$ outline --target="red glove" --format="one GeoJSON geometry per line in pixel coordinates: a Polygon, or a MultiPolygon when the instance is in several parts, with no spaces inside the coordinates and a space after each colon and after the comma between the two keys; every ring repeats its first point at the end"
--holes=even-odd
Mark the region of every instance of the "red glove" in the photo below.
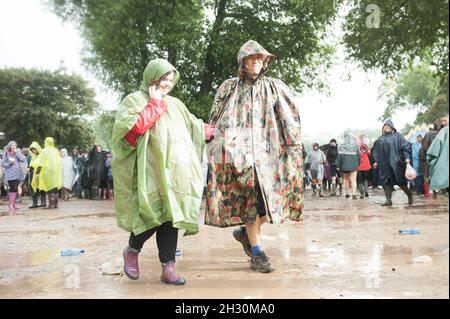
{"type": "Polygon", "coordinates": [[[205,140],[208,141],[212,140],[213,136],[213,132],[215,127],[212,125],[208,124],[204,124],[205,132],[205,140]]]}
{"type": "Polygon", "coordinates": [[[167,109],[167,103],[162,100],[157,100],[152,98],[143,111],[140,112],[137,120],[133,127],[124,137],[132,146],[137,147],[137,140],[138,136],[146,133],[157,121],[164,113],[167,109]]]}

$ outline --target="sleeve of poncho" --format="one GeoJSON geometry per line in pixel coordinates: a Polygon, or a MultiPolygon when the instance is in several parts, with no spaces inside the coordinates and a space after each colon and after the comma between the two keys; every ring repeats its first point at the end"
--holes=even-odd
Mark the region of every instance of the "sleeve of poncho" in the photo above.
{"type": "Polygon", "coordinates": [[[285,140],[287,145],[301,145],[301,128],[300,109],[299,105],[298,98],[284,82],[275,78],[274,83],[276,88],[278,97],[277,102],[275,107],[275,111],[280,119],[282,124],[282,128],[285,140]]]}
{"type": "Polygon", "coordinates": [[[209,120],[209,124],[215,125],[222,115],[225,110],[227,103],[226,103],[230,97],[231,89],[236,83],[238,80],[234,78],[233,79],[229,79],[223,82],[217,91],[214,99],[210,114],[209,120]]]}
{"type": "Polygon", "coordinates": [[[400,134],[398,134],[399,141],[401,152],[402,155],[404,160],[411,160],[411,155],[412,153],[411,148],[411,144],[400,134]]]}
{"type": "Polygon", "coordinates": [[[427,160],[430,166],[434,166],[436,161],[439,157],[442,149],[443,147],[443,140],[441,134],[442,130],[436,137],[433,141],[428,150],[426,154],[427,160]]]}
{"type": "Polygon", "coordinates": [[[112,135],[112,145],[114,156],[119,158],[123,158],[127,156],[136,149],[125,140],[125,136],[133,127],[139,115],[140,111],[145,107],[146,103],[143,103],[136,98],[132,95],[129,95],[121,102],[117,110],[114,123],[112,135]]]}
{"type": "Polygon", "coordinates": [[[205,131],[204,124],[203,120],[195,117],[180,100],[177,100],[178,104],[180,107],[182,113],[185,120],[186,127],[187,127],[190,133],[193,144],[200,162],[202,161],[205,144],[205,131]]]}
{"type": "Polygon", "coordinates": [[[378,139],[374,144],[372,151],[372,155],[373,157],[374,163],[378,163],[380,158],[379,157],[380,147],[379,143],[380,143],[378,139]]]}

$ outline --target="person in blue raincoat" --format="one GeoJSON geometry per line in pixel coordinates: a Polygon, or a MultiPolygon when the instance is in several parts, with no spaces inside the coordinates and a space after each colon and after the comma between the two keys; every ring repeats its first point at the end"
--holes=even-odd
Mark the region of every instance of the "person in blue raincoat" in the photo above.
{"type": "Polygon", "coordinates": [[[412,161],[413,167],[417,174],[417,176],[415,180],[414,180],[416,191],[418,195],[423,195],[424,193],[424,180],[420,165],[420,151],[422,147],[422,143],[423,137],[419,134],[416,138],[416,142],[412,144],[412,161]]]}

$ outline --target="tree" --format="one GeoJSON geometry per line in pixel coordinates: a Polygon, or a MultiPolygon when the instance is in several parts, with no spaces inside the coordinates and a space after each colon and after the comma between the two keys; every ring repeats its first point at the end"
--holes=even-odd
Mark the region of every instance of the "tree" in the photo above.
{"type": "Polygon", "coordinates": [[[22,148],[30,145],[32,141],[37,141],[43,146],[44,139],[48,136],[54,137],[59,147],[65,147],[71,149],[76,147],[83,148],[93,142],[92,132],[83,116],[92,114],[98,106],[94,99],[95,91],[87,86],[87,82],[77,75],[69,75],[59,71],[53,72],[33,69],[29,70],[22,68],[0,69],[0,131],[4,131],[6,141],[15,139],[22,148]]]}
{"type": "Polygon", "coordinates": [[[94,134],[96,138],[96,142],[100,144],[104,149],[111,150],[111,141],[112,133],[115,117],[115,111],[111,112],[110,111],[106,112],[103,112],[98,116],[96,121],[92,122],[94,134]]]}
{"type": "Polygon", "coordinates": [[[325,29],[334,19],[338,5],[338,1],[328,0],[273,0],[269,1],[249,0],[244,1],[230,0],[187,0],[183,1],[141,0],[121,0],[117,1],[99,0],[52,0],[51,7],[62,19],[75,21],[79,26],[87,44],[87,54],[84,60],[88,67],[95,71],[108,85],[124,95],[136,90],[140,86],[143,69],[150,59],[161,57],[166,58],[180,71],[182,78],[174,93],[181,98],[195,115],[204,119],[208,117],[211,104],[215,91],[224,80],[237,74],[237,51],[244,42],[250,39],[260,42],[267,50],[275,54],[276,59],[271,68],[271,74],[284,80],[298,90],[313,86],[322,88],[333,50],[325,41],[325,29]]]}
{"type": "Polygon", "coordinates": [[[349,0],[345,3],[351,8],[345,20],[343,41],[348,51],[349,58],[360,63],[365,70],[372,69],[379,69],[388,76],[392,76],[409,66],[418,58],[422,58],[428,55],[433,57],[431,64],[435,67],[434,73],[440,77],[448,77],[449,69],[449,38],[448,34],[449,22],[449,5],[448,0],[404,0],[400,1],[386,0],[349,0]]]}
{"type": "MultiPolygon", "coordinates": [[[[418,114],[414,124],[431,123],[435,121],[442,113],[447,112],[449,107],[448,92],[448,76],[444,82],[435,76],[429,57],[415,66],[402,70],[396,78],[385,80],[380,88],[380,98],[386,98],[387,106],[383,114],[380,118],[381,122],[392,117],[395,112],[404,109],[417,110],[418,114]]],[[[415,125],[410,124],[405,130],[415,125]]]]}

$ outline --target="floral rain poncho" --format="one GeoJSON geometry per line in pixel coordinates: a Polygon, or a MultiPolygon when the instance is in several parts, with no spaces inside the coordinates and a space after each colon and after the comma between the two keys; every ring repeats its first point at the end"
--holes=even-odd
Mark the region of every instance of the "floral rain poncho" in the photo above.
{"type": "Polygon", "coordinates": [[[238,66],[242,69],[244,57],[256,54],[264,54],[266,58],[264,69],[256,80],[247,80],[245,75],[226,80],[219,88],[214,100],[209,123],[217,127],[214,140],[208,144],[208,168],[205,224],[220,227],[225,227],[254,222],[257,215],[257,192],[255,186],[258,181],[262,193],[267,213],[268,223],[281,223],[287,219],[298,221],[302,213],[303,205],[303,173],[301,130],[298,100],[291,90],[280,80],[265,76],[273,56],[255,41],[250,40],[242,46],[238,54],[238,66]]]}

